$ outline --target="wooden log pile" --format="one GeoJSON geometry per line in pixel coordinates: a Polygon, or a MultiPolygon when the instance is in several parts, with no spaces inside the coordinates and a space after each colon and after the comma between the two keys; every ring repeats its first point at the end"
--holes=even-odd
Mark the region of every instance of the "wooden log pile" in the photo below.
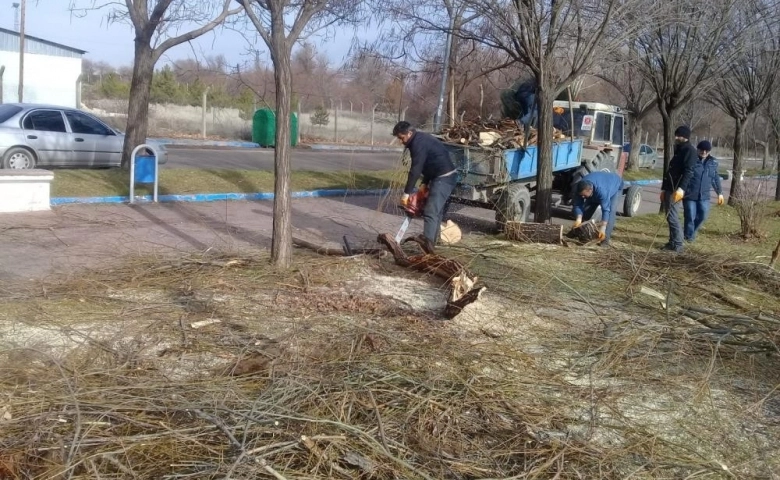
{"type": "MultiPolygon", "coordinates": [[[[526,143],[524,128],[511,119],[505,119],[501,121],[464,122],[445,127],[442,131],[442,136],[445,142],[454,143],[463,145],[488,147],[504,149],[519,148],[529,145],[536,145],[538,138],[538,131],[534,128],[530,128],[528,139],[526,143]]],[[[553,129],[554,140],[564,140],[567,138],[559,129],[553,129]]]]}
{"type": "Polygon", "coordinates": [[[385,246],[393,256],[397,265],[434,275],[445,280],[445,284],[449,287],[450,291],[444,313],[445,318],[451,319],[458,315],[466,306],[477,301],[486,288],[478,284],[478,277],[469,272],[467,268],[458,261],[435,254],[427,243],[416,237],[407,238],[404,242],[415,242],[420,246],[424,253],[416,255],[408,256],[390,234],[385,233],[378,236],[377,241],[385,246]]]}

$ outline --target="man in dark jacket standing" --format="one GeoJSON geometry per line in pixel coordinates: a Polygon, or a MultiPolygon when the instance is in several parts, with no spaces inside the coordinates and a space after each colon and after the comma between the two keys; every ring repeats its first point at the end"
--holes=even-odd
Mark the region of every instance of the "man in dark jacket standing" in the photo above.
{"type": "Polygon", "coordinates": [[[401,121],[396,124],[393,130],[393,135],[401,141],[409,151],[411,156],[411,165],[401,202],[405,207],[408,202],[409,196],[414,192],[417,181],[422,177],[422,188],[428,188],[428,196],[423,210],[424,228],[424,236],[429,242],[431,248],[439,240],[441,225],[445,211],[445,206],[457,182],[457,172],[448,152],[441,141],[431,135],[424,132],[419,132],[412,128],[409,122],[401,121]]]}
{"type": "Polygon", "coordinates": [[[675,140],[674,155],[671,160],[666,174],[663,179],[661,196],[661,200],[667,213],[667,220],[669,227],[669,242],[662,247],[662,249],[677,252],[681,252],[683,248],[683,230],[680,222],[678,204],[684,197],[690,186],[698,158],[697,151],[691,144],[689,140],[691,133],[690,128],[681,125],[675,131],[675,140]]]}
{"type": "Polygon", "coordinates": [[[710,141],[704,140],[697,145],[698,157],[692,179],[686,192],[683,201],[684,227],[684,239],[688,242],[693,242],[700,227],[707,218],[710,207],[710,193],[713,188],[718,196],[717,205],[723,205],[724,201],[720,177],[717,171],[718,167],[717,160],[710,155],[712,148],[710,141]]]}

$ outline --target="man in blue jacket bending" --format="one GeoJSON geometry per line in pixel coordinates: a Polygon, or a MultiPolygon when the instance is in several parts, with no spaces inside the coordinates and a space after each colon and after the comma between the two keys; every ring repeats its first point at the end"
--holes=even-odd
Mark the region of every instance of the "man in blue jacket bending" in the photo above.
{"type": "Polygon", "coordinates": [[[710,193],[713,188],[718,196],[717,205],[723,205],[724,201],[720,177],[717,171],[718,167],[717,160],[709,154],[713,148],[709,141],[705,140],[697,144],[698,158],[693,175],[683,199],[684,233],[684,241],[693,242],[700,227],[707,218],[710,207],[710,193]]]}
{"type": "Polygon", "coordinates": [[[583,220],[590,220],[599,206],[602,208],[601,220],[598,226],[600,245],[605,246],[609,245],[616,218],[616,215],[623,189],[623,180],[619,175],[609,172],[598,171],[587,175],[577,184],[573,210],[576,217],[573,228],[579,227],[583,220]]]}

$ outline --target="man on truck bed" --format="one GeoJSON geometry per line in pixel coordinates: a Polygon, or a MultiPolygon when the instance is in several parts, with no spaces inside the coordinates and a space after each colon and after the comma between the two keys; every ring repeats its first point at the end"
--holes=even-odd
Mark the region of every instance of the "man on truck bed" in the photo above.
{"type": "Polygon", "coordinates": [[[663,179],[661,196],[661,200],[667,213],[666,216],[669,227],[669,241],[660,249],[673,251],[678,253],[683,250],[683,229],[680,223],[678,206],[690,187],[698,159],[697,149],[689,142],[691,131],[687,126],[680,126],[675,131],[675,140],[674,155],[670,161],[667,172],[663,179]]]}
{"type": "Polygon", "coordinates": [[[577,185],[573,209],[576,219],[572,228],[578,228],[584,220],[590,220],[599,206],[602,208],[601,220],[598,226],[600,245],[605,246],[609,245],[616,218],[616,214],[623,188],[623,180],[619,175],[609,172],[598,171],[586,175],[577,185]]]}
{"type": "Polygon", "coordinates": [[[424,228],[423,236],[427,239],[431,248],[436,244],[440,237],[441,225],[445,211],[445,206],[457,182],[456,168],[451,160],[448,152],[440,140],[424,132],[419,132],[412,128],[409,122],[403,121],[397,123],[393,129],[393,135],[401,141],[409,151],[411,156],[411,165],[401,202],[405,207],[409,199],[409,195],[413,193],[418,179],[422,176],[422,188],[428,188],[428,196],[423,210],[424,228]]]}

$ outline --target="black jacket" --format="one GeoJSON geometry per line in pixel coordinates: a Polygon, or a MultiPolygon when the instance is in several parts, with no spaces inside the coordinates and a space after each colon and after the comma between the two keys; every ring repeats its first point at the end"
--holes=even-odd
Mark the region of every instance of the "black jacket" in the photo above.
{"type": "Polygon", "coordinates": [[[406,146],[409,149],[411,157],[411,166],[405,188],[403,193],[409,194],[413,193],[416,183],[422,174],[423,179],[422,183],[427,184],[435,178],[455,170],[455,167],[446,148],[440,140],[427,133],[416,131],[406,146]]]}
{"type": "Polygon", "coordinates": [[[662,190],[668,192],[673,192],[680,188],[687,192],[689,189],[691,180],[693,179],[695,167],[698,160],[698,154],[696,149],[689,141],[675,145],[673,158],[671,159],[667,173],[663,179],[662,190]]]}

